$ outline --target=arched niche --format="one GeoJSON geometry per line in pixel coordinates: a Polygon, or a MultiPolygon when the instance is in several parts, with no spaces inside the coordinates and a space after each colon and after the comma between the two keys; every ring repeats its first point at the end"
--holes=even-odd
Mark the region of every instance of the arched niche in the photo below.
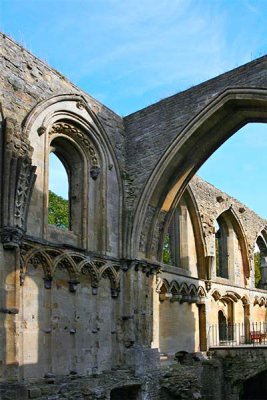
{"type": "Polygon", "coordinates": [[[51,271],[49,261],[43,253],[37,251],[28,258],[20,272],[20,296],[21,302],[20,323],[19,348],[20,376],[22,379],[33,378],[38,378],[51,370],[51,312],[51,293],[46,288],[45,284],[51,271]]]}
{"type": "Polygon", "coordinates": [[[254,275],[255,287],[267,290],[267,233],[265,229],[264,229],[257,235],[254,251],[254,275]]]}
{"type": "Polygon", "coordinates": [[[159,253],[163,253],[164,242],[167,234],[169,237],[169,242],[171,258],[170,264],[187,270],[190,275],[205,279],[206,275],[205,268],[206,245],[205,242],[198,209],[192,190],[188,186],[180,200],[175,196],[176,189],[175,185],[166,198],[161,210],[167,213],[165,225],[163,229],[161,239],[159,243],[159,253]]]}
{"type": "Polygon", "coordinates": [[[110,400],[120,400],[124,399],[131,400],[140,400],[141,398],[141,385],[137,384],[127,385],[125,384],[124,386],[112,389],[110,393],[110,400]]]}
{"type": "MultiPolygon", "coordinates": [[[[137,254],[139,250],[139,242],[143,232],[149,232],[149,237],[154,236],[158,221],[160,211],[167,195],[170,190],[176,183],[177,197],[181,197],[190,180],[200,167],[209,157],[218,148],[231,136],[243,126],[250,122],[267,122],[267,89],[246,88],[242,89],[238,88],[229,88],[220,94],[212,101],[195,117],[189,122],[170,145],[163,155],[147,181],[146,185],[139,197],[133,224],[133,232],[131,244],[131,250],[133,254],[137,254]],[[147,217],[150,214],[153,209],[153,216],[147,217]]],[[[148,241],[144,251],[140,252],[148,258],[152,258],[151,242],[148,241]]]]}
{"type": "Polygon", "coordinates": [[[242,286],[246,286],[250,273],[248,253],[248,248],[245,235],[241,224],[234,211],[230,208],[220,214],[217,218],[218,228],[215,232],[215,243],[216,253],[215,257],[216,269],[216,276],[227,279],[242,286]]]}
{"type": "MultiPolygon", "coordinates": [[[[89,163],[84,150],[80,142],[69,136],[64,132],[64,128],[58,132],[54,132],[63,125],[68,127],[71,125],[59,123],[52,126],[52,130],[49,139],[49,153],[54,152],[64,166],[68,176],[69,189],[68,191],[69,225],[68,227],[75,237],[77,244],[84,243],[88,232],[88,222],[89,224],[88,210],[86,198],[89,190],[88,167],[89,163]]],[[[55,229],[50,233],[49,228],[45,226],[45,232],[47,237],[52,240],[55,229]]],[[[94,186],[94,190],[91,189],[91,199],[96,196],[96,187],[94,186]]],[[[53,179],[50,175],[51,169],[49,168],[49,180],[53,179]]],[[[101,188],[101,184],[97,183],[97,190],[101,188]]],[[[44,220],[48,218],[48,215],[44,215],[44,220]]],[[[99,214],[103,217],[100,209],[99,214]]],[[[46,213],[48,208],[44,209],[46,213]]]]}
{"type": "Polygon", "coordinates": [[[267,375],[267,370],[265,369],[266,370],[254,372],[254,376],[250,377],[244,381],[242,383],[241,389],[239,397],[240,400],[259,400],[263,399],[267,397],[267,387],[266,383],[267,375]]]}
{"type": "Polygon", "coordinates": [[[29,210],[28,233],[32,236],[55,242],[61,242],[91,250],[99,251],[112,255],[121,255],[121,198],[122,186],[117,159],[109,139],[97,116],[91,109],[86,99],[79,95],[70,95],[59,95],[43,101],[33,109],[24,122],[23,131],[28,135],[33,148],[33,164],[37,166],[37,177],[29,210]],[[70,202],[71,214],[75,214],[72,219],[77,222],[71,224],[71,230],[62,234],[55,231],[49,233],[47,225],[48,160],[51,149],[56,152],[63,163],[69,175],[70,183],[70,202]]]}
{"type": "Polygon", "coordinates": [[[48,224],[61,227],[64,229],[71,230],[71,214],[70,191],[70,175],[64,160],[59,159],[61,158],[59,154],[53,146],[49,155],[48,190],[48,224]],[[60,208],[55,207],[59,201],[60,208]]]}

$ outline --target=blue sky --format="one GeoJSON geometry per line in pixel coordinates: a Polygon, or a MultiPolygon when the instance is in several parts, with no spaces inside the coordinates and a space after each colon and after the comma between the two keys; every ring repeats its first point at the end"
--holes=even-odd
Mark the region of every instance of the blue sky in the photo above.
{"type": "MultiPolygon", "coordinates": [[[[267,0],[63,0],[0,0],[0,29],[61,72],[76,84],[122,116],[126,115],[157,101],[245,63],[267,53],[267,0]]],[[[200,175],[228,193],[241,200],[260,214],[267,217],[265,201],[267,190],[264,186],[266,170],[265,163],[266,158],[267,136],[264,126],[253,127],[249,125],[227,142],[200,171],[200,175]]]]}

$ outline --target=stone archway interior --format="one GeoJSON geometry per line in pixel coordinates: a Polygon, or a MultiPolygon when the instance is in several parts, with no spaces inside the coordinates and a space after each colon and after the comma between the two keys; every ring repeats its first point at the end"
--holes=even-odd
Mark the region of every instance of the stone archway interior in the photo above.
{"type": "Polygon", "coordinates": [[[219,339],[220,341],[224,341],[227,340],[227,327],[226,318],[221,310],[218,312],[219,330],[219,339]]]}
{"type": "Polygon", "coordinates": [[[140,386],[138,385],[130,385],[132,386],[127,386],[119,388],[116,388],[112,390],[110,396],[110,400],[139,400],[140,398],[140,386]]]}
{"type": "Polygon", "coordinates": [[[267,398],[267,369],[244,382],[243,387],[243,389],[239,398],[241,400],[266,400],[267,398]]]}

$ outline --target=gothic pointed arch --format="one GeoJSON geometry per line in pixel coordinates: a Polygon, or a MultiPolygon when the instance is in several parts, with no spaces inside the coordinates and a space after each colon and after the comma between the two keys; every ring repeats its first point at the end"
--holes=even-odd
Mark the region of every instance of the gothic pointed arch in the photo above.
{"type": "Polygon", "coordinates": [[[70,280],[74,281],[78,281],[78,270],[76,266],[76,264],[68,252],[63,252],[54,260],[53,267],[53,274],[55,274],[57,270],[65,270],[68,272],[70,280]]]}
{"type": "MultiPolygon", "coordinates": [[[[177,198],[181,197],[190,180],[199,168],[209,157],[213,152],[240,128],[249,122],[265,122],[267,118],[266,106],[267,102],[267,90],[254,88],[228,88],[222,92],[213,100],[208,103],[179,133],[164,153],[151,174],[147,180],[146,184],[139,197],[135,214],[133,225],[132,252],[136,255],[139,245],[139,240],[144,230],[153,234],[157,225],[160,210],[167,194],[177,181],[177,198]],[[147,215],[150,214],[149,221],[147,215]]],[[[151,249],[146,247],[145,254],[150,255],[151,249]]]]}
{"type": "Polygon", "coordinates": [[[171,280],[170,287],[170,292],[173,294],[171,295],[176,295],[180,293],[180,287],[178,282],[174,280],[172,282],[171,280]]]}
{"type": "Polygon", "coordinates": [[[159,254],[162,253],[162,248],[167,232],[170,237],[170,244],[170,251],[175,253],[172,262],[175,265],[179,266],[179,261],[180,249],[176,248],[180,245],[180,236],[184,234],[179,227],[176,226],[182,217],[182,211],[181,207],[185,207],[185,211],[188,215],[190,223],[190,227],[192,227],[193,233],[192,237],[188,239],[188,245],[190,241],[192,246],[195,242],[195,246],[197,271],[197,276],[201,278],[206,278],[206,265],[205,258],[207,254],[205,239],[203,233],[199,211],[196,201],[190,186],[187,187],[181,199],[177,198],[176,189],[176,184],[166,198],[162,208],[167,214],[162,232],[161,240],[159,242],[159,254]],[[175,237],[173,241],[171,237],[175,237]]]}
{"type": "Polygon", "coordinates": [[[23,132],[34,145],[33,159],[37,166],[37,177],[30,209],[29,234],[49,240],[61,240],[70,244],[90,250],[101,251],[110,254],[121,255],[121,215],[122,183],[120,175],[118,161],[114,151],[113,145],[92,106],[83,96],[76,94],[62,94],[42,101],[34,107],[23,123],[23,132]],[[67,172],[69,184],[69,202],[70,216],[69,233],[58,234],[47,225],[47,193],[49,168],[48,167],[48,155],[51,151],[55,153],[63,164],[67,172]],[[33,235],[34,226],[39,228],[33,235]],[[43,221],[40,214],[44,215],[43,221]]]}
{"type": "Polygon", "coordinates": [[[267,288],[267,236],[266,227],[263,227],[258,233],[256,237],[254,249],[254,275],[255,287],[257,287],[265,289],[267,288]]]}
{"type": "MultiPolygon", "coordinates": [[[[230,279],[234,281],[235,277],[235,273],[233,267],[236,264],[235,259],[239,250],[241,255],[241,260],[240,273],[244,276],[244,280],[243,284],[247,284],[247,280],[250,276],[250,272],[249,251],[245,233],[243,228],[240,222],[238,217],[232,207],[230,207],[218,216],[217,219],[221,233],[220,231],[220,236],[219,241],[221,240],[225,243],[220,250],[220,246],[218,243],[217,256],[218,258],[224,260],[222,267],[224,272],[222,276],[230,279]],[[237,240],[237,248],[235,248],[234,239],[235,237],[237,240]],[[225,252],[225,254],[221,253],[225,252]]],[[[219,267],[220,262],[219,261],[218,266],[219,267]]]]}

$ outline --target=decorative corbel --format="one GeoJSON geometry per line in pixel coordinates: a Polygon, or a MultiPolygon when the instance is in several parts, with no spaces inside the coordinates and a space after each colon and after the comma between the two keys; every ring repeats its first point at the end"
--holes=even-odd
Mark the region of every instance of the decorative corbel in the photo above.
{"type": "Polygon", "coordinates": [[[90,170],[90,175],[93,180],[96,180],[98,178],[100,171],[100,167],[97,165],[93,165],[90,170]]]}
{"type": "Polygon", "coordinates": [[[51,289],[52,285],[52,278],[51,276],[47,276],[43,278],[44,281],[44,285],[45,289],[51,289]]]}
{"type": "Polygon", "coordinates": [[[76,280],[71,280],[73,281],[69,281],[69,290],[71,293],[75,293],[77,289],[77,287],[80,282],[76,280]]]}
{"type": "Polygon", "coordinates": [[[206,278],[205,283],[206,289],[208,292],[211,288],[211,282],[212,268],[214,256],[209,255],[205,257],[206,265],[206,278]]]}

